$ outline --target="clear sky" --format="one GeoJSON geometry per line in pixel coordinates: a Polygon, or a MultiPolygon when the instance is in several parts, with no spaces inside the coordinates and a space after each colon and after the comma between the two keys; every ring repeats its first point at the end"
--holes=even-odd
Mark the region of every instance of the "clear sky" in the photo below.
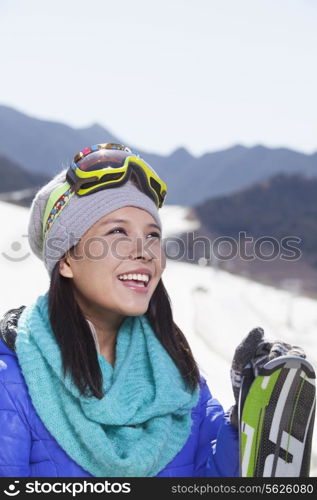
{"type": "Polygon", "coordinates": [[[317,151],[317,0],[66,0],[0,0],[0,36],[1,58],[0,102],[37,117],[66,123],[78,127],[98,122],[127,143],[152,152],[167,153],[183,145],[195,154],[221,149],[238,143],[247,145],[264,144],[272,147],[285,146],[305,152],[317,151]]]}

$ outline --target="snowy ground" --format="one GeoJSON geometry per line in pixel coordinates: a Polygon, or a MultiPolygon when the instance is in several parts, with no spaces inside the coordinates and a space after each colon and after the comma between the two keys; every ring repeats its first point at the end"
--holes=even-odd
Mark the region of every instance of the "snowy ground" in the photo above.
{"type": "MultiPolygon", "coordinates": [[[[279,339],[302,346],[307,353],[310,361],[317,367],[317,301],[284,290],[280,290],[254,282],[242,277],[238,277],[224,271],[206,267],[172,261],[168,261],[163,280],[171,298],[175,320],[187,337],[202,372],[207,377],[212,394],[218,398],[227,410],[233,402],[229,373],[230,365],[235,348],[249,331],[256,326],[262,326],[268,339],[279,339]]],[[[0,249],[0,270],[2,281],[0,292],[0,315],[10,308],[30,303],[40,294],[45,292],[48,286],[48,276],[43,265],[30,251],[26,238],[28,210],[0,201],[0,230],[2,235],[0,249]]],[[[196,228],[195,222],[186,220],[187,209],[181,207],[166,206],[161,211],[161,215],[165,237],[196,228]]],[[[317,432],[315,432],[313,445],[314,455],[312,475],[317,476],[317,432]]]]}

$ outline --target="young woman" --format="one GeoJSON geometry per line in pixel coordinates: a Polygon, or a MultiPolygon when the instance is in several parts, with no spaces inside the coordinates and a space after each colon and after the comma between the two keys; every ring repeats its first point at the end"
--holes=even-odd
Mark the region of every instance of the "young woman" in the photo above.
{"type": "Polygon", "coordinates": [[[238,475],[238,435],[221,406],[211,395],[205,381],[200,375],[186,338],[174,322],[168,295],[161,280],[165,265],[158,209],[163,205],[167,186],[140,157],[122,145],[102,144],[85,149],[77,155],[67,171],[63,171],[37,193],[32,205],[29,226],[29,243],[36,255],[43,260],[51,278],[48,292],[33,304],[9,311],[0,322],[0,476],[62,477],[233,476],[238,475]]]}

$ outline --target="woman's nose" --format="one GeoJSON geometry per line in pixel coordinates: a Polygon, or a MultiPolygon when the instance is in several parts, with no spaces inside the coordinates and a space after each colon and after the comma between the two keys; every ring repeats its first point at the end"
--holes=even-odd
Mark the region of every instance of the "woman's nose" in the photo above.
{"type": "Polygon", "coordinates": [[[150,240],[145,240],[144,238],[140,237],[134,237],[136,238],[131,238],[131,245],[129,255],[130,258],[136,259],[151,260],[154,256],[152,252],[151,251],[151,246],[149,243],[150,240]]]}

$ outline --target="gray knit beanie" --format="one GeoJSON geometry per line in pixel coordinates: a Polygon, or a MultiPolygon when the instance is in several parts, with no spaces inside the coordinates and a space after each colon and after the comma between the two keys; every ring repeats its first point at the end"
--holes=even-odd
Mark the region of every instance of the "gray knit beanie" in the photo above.
{"type": "Polygon", "coordinates": [[[145,194],[130,180],[121,186],[96,192],[86,196],[73,195],[59,214],[53,223],[44,240],[43,237],[43,218],[48,200],[53,190],[62,185],[66,182],[66,169],[54,177],[51,181],[40,189],[33,200],[31,208],[28,230],[29,243],[32,250],[44,263],[50,276],[55,265],[71,247],[77,244],[84,233],[102,217],[122,207],[131,206],[145,210],[151,214],[161,229],[161,223],[157,208],[154,202],[145,194]]]}

